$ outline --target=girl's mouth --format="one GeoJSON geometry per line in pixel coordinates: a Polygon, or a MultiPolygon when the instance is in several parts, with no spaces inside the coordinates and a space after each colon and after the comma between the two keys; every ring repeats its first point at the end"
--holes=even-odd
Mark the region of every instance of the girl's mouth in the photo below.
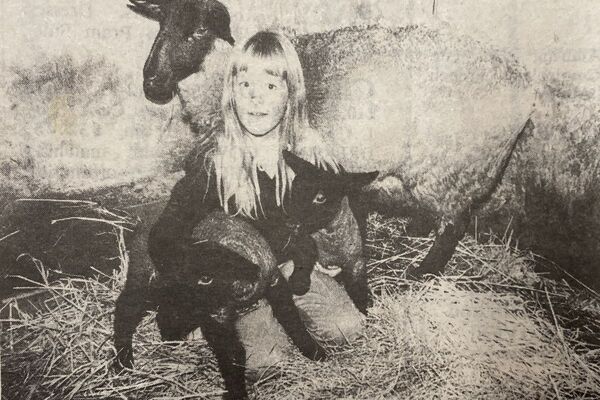
{"type": "Polygon", "coordinates": [[[266,114],[268,113],[260,112],[249,112],[248,114],[255,117],[260,117],[268,115],[266,114]]]}

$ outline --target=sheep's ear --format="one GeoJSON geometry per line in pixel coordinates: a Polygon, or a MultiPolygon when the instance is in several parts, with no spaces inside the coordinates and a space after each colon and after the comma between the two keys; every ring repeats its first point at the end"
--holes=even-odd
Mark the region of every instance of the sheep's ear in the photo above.
{"type": "Polygon", "coordinates": [[[284,159],[296,175],[303,175],[312,174],[318,172],[318,168],[314,165],[307,161],[299,157],[287,150],[283,150],[283,155],[284,159]]]}
{"type": "Polygon", "coordinates": [[[376,179],[379,174],[379,171],[372,171],[374,172],[360,173],[350,173],[346,174],[345,179],[347,180],[346,183],[351,189],[360,189],[365,186],[371,183],[376,179]]]}
{"type": "Polygon", "coordinates": [[[215,0],[209,7],[208,19],[208,25],[211,30],[221,39],[227,41],[230,45],[234,45],[235,41],[231,35],[230,26],[230,16],[226,6],[221,3],[215,0]]]}
{"type": "Polygon", "coordinates": [[[134,12],[146,18],[156,21],[160,21],[163,15],[160,6],[161,2],[156,0],[129,0],[131,4],[127,4],[127,7],[134,12]]]}

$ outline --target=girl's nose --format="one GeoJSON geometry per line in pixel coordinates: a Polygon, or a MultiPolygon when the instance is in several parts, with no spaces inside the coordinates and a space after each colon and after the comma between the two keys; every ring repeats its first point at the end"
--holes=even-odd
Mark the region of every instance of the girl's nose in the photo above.
{"type": "Polygon", "coordinates": [[[262,97],[260,92],[256,87],[253,87],[249,88],[249,98],[255,101],[259,101],[261,98],[262,97]]]}

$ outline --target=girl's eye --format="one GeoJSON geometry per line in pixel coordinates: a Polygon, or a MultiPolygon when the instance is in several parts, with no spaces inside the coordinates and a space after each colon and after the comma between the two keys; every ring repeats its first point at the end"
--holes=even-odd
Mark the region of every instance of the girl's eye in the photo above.
{"type": "Polygon", "coordinates": [[[321,192],[323,191],[319,191],[313,200],[313,204],[322,204],[326,202],[327,200],[326,196],[321,192]]]}
{"type": "Polygon", "coordinates": [[[268,84],[268,88],[271,90],[275,89],[276,87],[276,85],[272,84],[268,84]]]}
{"type": "Polygon", "coordinates": [[[250,86],[249,82],[245,81],[244,81],[240,83],[241,86],[246,88],[250,86]]]}
{"type": "Polygon", "coordinates": [[[213,278],[209,276],[205,275],[198,280],[197,284],[200,286],[205,286],[209,285],[213,282],[213,278]]]}

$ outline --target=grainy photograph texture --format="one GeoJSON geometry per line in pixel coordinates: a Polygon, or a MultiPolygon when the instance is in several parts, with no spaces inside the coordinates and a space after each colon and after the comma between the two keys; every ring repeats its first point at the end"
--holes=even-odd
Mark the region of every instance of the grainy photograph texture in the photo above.
{"type": "Polygon", "coordinates": [[[69,399],[600,399],[600,5],[597,1],[433,0],[128,0],[27,2],[0,0],[0,394],[2,400],[69,399]]]}

